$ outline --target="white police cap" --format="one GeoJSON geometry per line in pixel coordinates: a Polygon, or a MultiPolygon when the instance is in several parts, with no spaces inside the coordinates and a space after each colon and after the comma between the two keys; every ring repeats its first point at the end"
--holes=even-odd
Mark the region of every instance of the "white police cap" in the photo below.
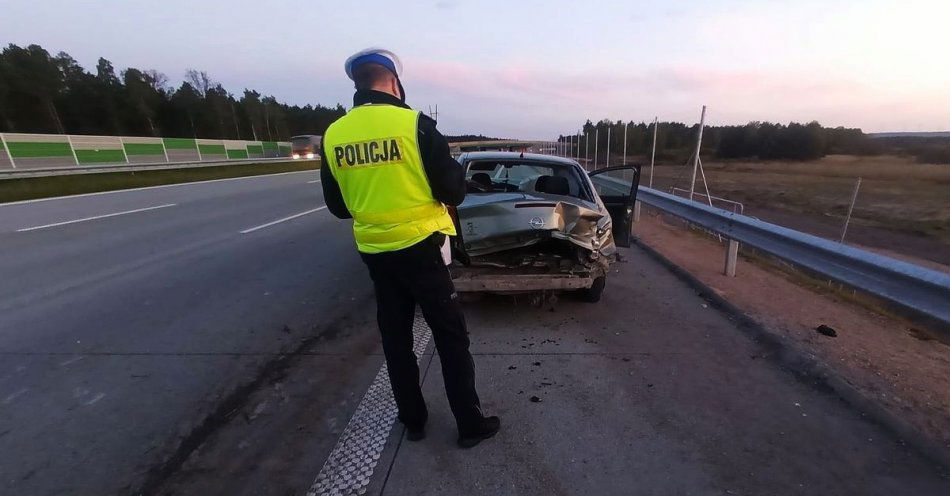
{"type": "Polygon", "coordinates": [[[397,78],[401,76],[402,70],[402,64],[398,57],[391,51],[379,48],[368,48],[350,56],[345,63],[345,70],[348,77],[353,80],[353,70],[360,65],[367,63],[375,63],[385,67],[395,74],[397,78]]]}

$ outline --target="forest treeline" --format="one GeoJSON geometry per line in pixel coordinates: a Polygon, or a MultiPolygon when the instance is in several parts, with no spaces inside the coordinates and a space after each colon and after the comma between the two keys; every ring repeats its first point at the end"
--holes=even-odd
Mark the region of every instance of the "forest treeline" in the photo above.
{"type": "MultiPolygon", "coordinates": [[[[215,139],[284,140],[296,134],[323,134],[328,125],[345,113],[343,106],[325,107],[321,105],[291,106],[251,89],[244,89],[240,95],[231,94],[204,71],[188,69],[181,84],[173,86],[168,76],[155,70],[128,68],[118,73],[110,61],[100,57],[94,71],[88,71],[67,53],[60,52],[54,56],[37,44],[22,47],[10,44],[0,52],[0,132],[44,133],[135,136],[190,137],[215,139]]],[[[950,139],[924,139],[909,137],[871,138],[859,129],[822,127],[818,122],[781,124],[752,122],[737,126],[711,126],[704,129],[703,153],[724,159],[777,159],[810,160],[829,154],[872,155],[886,153],[913,155],[921,162],[950,163],[950,139]]],[[[658,127],[657,152],[659,160],[674,161],[685,160],[692,152],[698,125],[662,121],[658,127]]],[[[622,154],[624,147],[624,121],[602,120],[596,123],[588,121],[581,127],[590,139],[589,145],[581,135],[580,147],[589,146],[588,154],[593,155],[595,133],[599,130],[599,154],[606,154],[608,128],[611,134],[610,146],[612,154],[622,154]]],[[[650,154],[653,134],[652,123],[628,122],[626,139],[627,153],[632,156],[650,154]]],[[[479,135],[462,135],[451,139],[466,141],[490,138],[479,135]]]]}
{"type": "MultiPolygon", "coordinates": [[[[751,122],[744,125],[722,126],[706,126],[703,133],[702,154],[722,159],[795,160],[813,160],[832,154],[869,155],[890,154],[915,156],[919,162],[936,163],[950,163],[950,139],[899,137],[877,138],[865,134],[861,129],[840,127],[830,128],[821,126],[818,122],[779,124],[767,122],[751,122]]],[[[582,127],[581,137],[560,136],[561,141],[579,142],[582,157],[586,151],[592,159],[597,139],[598,157],[605,157],[608,144],[608,129],[610,134],[610,154],[619,156],[624,150],[624,129],[626,124],[626,148],[628,156],[650,156],[653,139],[653,123],[613,121],[604,119],[594,124],[589,119],[582,127]]],[[[674,122],[660,122],[657,127],[657,158],[662,161],[685,161],[694,151],[698,126],[674,122]]]]}
{"type": "Polygon", "coordinates": [[[173,86],[168,76],[157,71],[129,68],[117,73],[110,61],[100,57],[94,71],[88,71],[67,53],[61,52],[54,56],[38,45],[23,47],[11,44],[0,52],[0,132],[7,132],[204,138],[284,141],[296,134],[322,134],[328,125],[346,112],[342,106],[290,106],[248,88],[238,95],[231,94],[204,71],[188,70],[181,85],[173,86]]]}

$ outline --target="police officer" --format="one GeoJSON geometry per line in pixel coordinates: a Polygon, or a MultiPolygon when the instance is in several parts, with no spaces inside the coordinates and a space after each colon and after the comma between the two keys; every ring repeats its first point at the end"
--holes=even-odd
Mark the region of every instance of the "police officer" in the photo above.
{"type": "Polygon", "coordinates": [[[450,155],[447,141],[436,129],[436,121],[408,107],[400,80],[402,65],[397,56],[388,50],[366,49],[346,59],[345,72],[355,84],[354,106],[347,114],[329,126],[323,138],[321,180],[328,211],[343,219],[352,218],[355,243],[374,283],[377,303],[377,318],[395,400],[409,440],[423,440],[428,413],[419,382],[419,371],[413,347],[412,324],[417,303],[430,327],[442,365],[446,393],[458,427],[460,447],[471,447],[494,435],[500,428],[499,418],[483,416],[475,386],[473,360],[469,352],[469,340],[461,307],[441,251],[447,235],[456,235],[455,225],[445,205],[460,205],[465,195],[464,170],[450,155]]]}

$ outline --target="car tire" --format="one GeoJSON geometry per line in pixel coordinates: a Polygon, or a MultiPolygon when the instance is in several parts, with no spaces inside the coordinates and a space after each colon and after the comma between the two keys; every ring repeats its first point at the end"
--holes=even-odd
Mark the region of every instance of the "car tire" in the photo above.
{"type": "Polygon", "coordinates": [[[605,288],[606,278],[605,276],[600,276],[595,278],[591,287],[579,291],[578,295],[581,300],[588,303],[595,303],[599,302],[605,288]]]}

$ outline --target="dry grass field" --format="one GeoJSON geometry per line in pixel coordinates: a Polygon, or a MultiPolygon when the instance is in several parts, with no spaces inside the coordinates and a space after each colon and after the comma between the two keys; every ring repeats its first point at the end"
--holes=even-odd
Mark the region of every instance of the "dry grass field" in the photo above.
{"type": "MultiPolygon", "coordinates": [[[[821,160],[809,162],[716,162],[711,160],[703,164],[711,194],[744,203],[746,214],[795,229],[838,240],[856,179],[861,176],[862,182],[847,237],[848,242],[950,266],[950,165],[917,164],[910,159],[890,156],[871,157],[829,156],[821,160]]],[[[681,165],[659,165],[655,167],[654,187],[666,191],[673,187],[688,188],[692,168],[681,165]]],[[[649,167],[644,167],[641,184],[648,184],[649,167]]],[[[697,192],[704,192],[702,185],[697,183],[697,192]]]]}

